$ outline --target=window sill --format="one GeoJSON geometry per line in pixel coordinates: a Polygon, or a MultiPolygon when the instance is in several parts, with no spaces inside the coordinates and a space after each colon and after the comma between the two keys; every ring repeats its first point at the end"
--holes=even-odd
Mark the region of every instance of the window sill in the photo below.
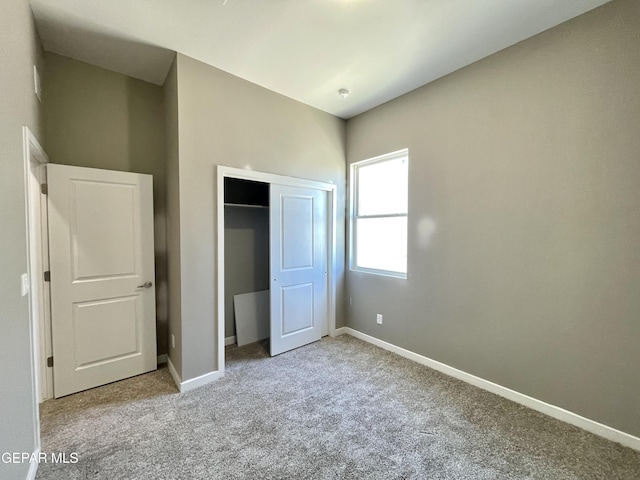
{"type": "Polygon", "coordinates": [[[397,272],[382,270],[370,269],[358,267],[350,267],[350,271],[354,272],[370,274],[387,277],[394,278],[403,279],[407,279],[407,274],[402,272],[397,272]]]}

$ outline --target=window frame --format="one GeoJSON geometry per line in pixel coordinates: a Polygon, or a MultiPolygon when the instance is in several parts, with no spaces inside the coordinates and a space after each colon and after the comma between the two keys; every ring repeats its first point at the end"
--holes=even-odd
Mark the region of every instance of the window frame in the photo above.
{"type": "Polygon", "coordinates": [[[358,215],[358,169],[378,163],[395,160],[401,158],[405,158],[407,169],[407,193],[408,191],[409,175],[408,171],[409,165],[409,148],[399,150],[364,160],[352,163],[349,172],[350,179],[349,214],[349,269],[352,271],[403,279],[407,278],[408,265],[409,263],[407,258],[407,267],[405,272],[400,272],[396,271],[363,267],[357,265],[357,230],[355,226],[357,220],[361,218],[407,218],[407,256],[408,258],[408,219],[409,211],[408,198],[406,213],[379,214],[369,215],[358,215]]]}

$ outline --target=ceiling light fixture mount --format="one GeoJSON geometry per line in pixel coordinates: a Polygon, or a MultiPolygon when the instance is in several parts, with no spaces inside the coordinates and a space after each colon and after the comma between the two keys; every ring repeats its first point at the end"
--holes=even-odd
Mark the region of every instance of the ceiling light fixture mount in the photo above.
{"type": "Polygon", "coordinates": [[[345,88],[341,88],[338,90],[338,94],[342,97],[345,98],[349,96],[351,91],[345,88]]]}

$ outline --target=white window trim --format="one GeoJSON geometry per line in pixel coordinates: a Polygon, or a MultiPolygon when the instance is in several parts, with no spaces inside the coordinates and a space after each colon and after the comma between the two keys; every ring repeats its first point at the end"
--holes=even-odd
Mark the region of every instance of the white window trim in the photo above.
{"type": "Polygon", "coordinates": [[[368,215],[356,216],[356,212],[357,208],[356,203],[357,196],[356,175],[356,169],[360,167],[391,160],[398,158],[406,158],[408,167],[408,148],[403,149],[364,160],[352,163],[349,170],[349,183],[350,187],[349,202],[349,267],[351,271],[403,279],[406,279],[409,265],[407,260],[407,272],[400,272],[362,267],[356,266],[355,262],[356,256],[356,240],[355,218],[381,218],[404,217],[408,218],[408,207],[407,213],[403,214],[368,215]]]}

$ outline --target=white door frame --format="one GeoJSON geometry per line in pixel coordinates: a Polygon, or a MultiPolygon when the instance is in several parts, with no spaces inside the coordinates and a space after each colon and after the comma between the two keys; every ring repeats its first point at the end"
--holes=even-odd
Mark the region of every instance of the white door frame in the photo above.
{"type": "Polygon", "coordinates": [[[45,335],[47,322],[51,319],[45,302],[48,297],[48,285],[44,282],[43,271],[48,267],[48,258],[44,258],[42,246],[46,243],[47,232],[41,228],[43,211],[40,184],[43,180],[44,165],[49,162],[48,156],[28,127],[22,126],[23,142],[25,196],[25,209],[27,242],[29,292],[29,323],[31,346],[31,364],[33,379],[34,417],[36,449],[40,448],[39,404],[42,400],[52,397],[52,372],[46,365],[45,335]]]}
{"type": "Polygon", "coordinates": [[[326,191],[329,203],[327,212],[328,236],[328,253],[327,257],[328,267],[328,307],[329,335],[335,337],[336,278],[335,266],[336,252],[337,185],[310,180],[224,166],[216,166],[217,184],[217,277],[217,336],[218,372],[224,375],[225,367],[225,301],[224,234],[224,178],[231,178],[249,180],[266,183],[314,189],[326,191]]]}

